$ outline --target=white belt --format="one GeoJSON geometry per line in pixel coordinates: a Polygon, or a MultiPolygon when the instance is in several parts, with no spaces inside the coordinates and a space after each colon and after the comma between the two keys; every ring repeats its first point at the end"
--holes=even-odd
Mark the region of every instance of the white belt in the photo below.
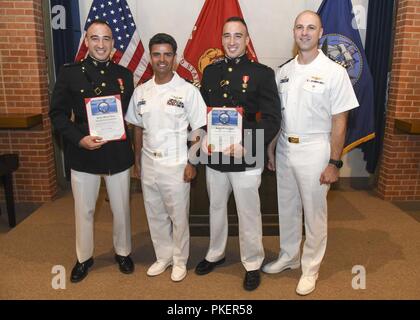
{"type": "Polygon", "coordinates": [[[330,140],[330,134],[328,133],[324,133],[304,134],[294,134],[286,133],[283,131],[281,131],[281,134],[284,139],[290,143],[297,144],[305,142],[314,141],[321,141],[330,140]]]}

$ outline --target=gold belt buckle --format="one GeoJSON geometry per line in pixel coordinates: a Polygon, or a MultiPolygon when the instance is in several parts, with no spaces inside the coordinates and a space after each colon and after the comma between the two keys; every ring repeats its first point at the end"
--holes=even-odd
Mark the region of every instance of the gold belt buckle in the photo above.
{"type": "Polygon", "coordinates": [[[153,153],[154,157],[160,157],[158,158],[162,157],[162,156],[161,152],[155,152],[153,153]]]}
{"type": "Polygon", "coordinates": [[[298,144],[299,142],[299,138],[297,137],[288,137],[288,141],[289,143],[293,143],[298,144]]]}

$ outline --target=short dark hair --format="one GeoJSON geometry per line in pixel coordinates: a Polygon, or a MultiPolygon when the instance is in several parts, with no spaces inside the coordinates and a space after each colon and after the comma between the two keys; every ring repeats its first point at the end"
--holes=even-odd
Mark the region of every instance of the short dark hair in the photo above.
{"type": "Polygon", "coordinates": [[[160,33],[156,34],[150,39],[149,44],[149,52],[151,52],[151,49],[153,45],[158,44],[168,44],[172,47],[174,54],[176,54],[177,48],[177,44],[174,38],[168,34],[164,33],[160,33]]]}
{"type": "Polygon", "coordinates": [[[104,25],[108,27],[111,31],[111,34],[113,34],[113,31],[111,27],[106,20],[101,19],[97,19],[95,20],[94,20],[87,26],[86,31],[87,33],[87,31],[92,25],[97,24],[104,25]]]}
{"type": "Polygon", "coordinates": [[[244,19],[238,16],[231,16],[233,17],[229,17],[225,22],[225,24],[229,22],[238,22],[242,23],[245,27],[248,33],[248,30],[247,25],[244,19]]]}

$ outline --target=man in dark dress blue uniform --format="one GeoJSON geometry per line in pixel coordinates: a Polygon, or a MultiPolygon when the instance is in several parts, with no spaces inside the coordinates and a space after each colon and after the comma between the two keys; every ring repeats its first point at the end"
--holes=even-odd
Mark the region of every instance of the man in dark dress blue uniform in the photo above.
{"type": "Polygon", "coordinates": [[[224,152],[213,153],[206,168],[207,189],[210,201],[210,245],[205,259],[196,266],[196,274],[203,275],[209,273],[218,265],[225,261],[225,251],[228,233],[227,204],[230,194],[233,189],[238,213],[241,260],[246,270],[246,274],[243,285],[246,290],[254,290],[259,286],[260,280],[259,270],[264,258],[264,251],[262,241],[262,226],[259,195],[258,191],[261,181],[261,176],[264,166],[265,146],[273,139],[280,127],[280,102],[275,81],[274,72],[271,68],[248,59],[246,49],[249,39],[247,27],[243,19],[238,17],[231,17],[226,22],[223,29],[222,42],[226,56],[205,68],[201,85],[201,92],[207,105],[211,107],[243,107],[243,135],[242,144],[232,144],[224,152]]]}
{"type": "Polygon", "coordinates": [[[85,98],[90,98],[114,95],[120,96],[124,115],[134,89],[132,73],[127,69],[112,62],[110,56],[114,43],[111,29],[105,21],[97,20],[91,24],[87,30],[85,41],[89,55],[84,61],[64,66],[60,72],[52,95],[51,108],[49,114],[55,129],[63,136],[66,141],[65,158],[71,170],[71,181],[73,194],[75,202],[76,238],[76,245],[77,261],[71,273],[71,282],[78,282],[84,279],[93,263],[94,240],[93,236],[94,216],[95,208],[102,175],[105,180],[113,216],[113,240],[115,252],[115,259],[119,266],[120,271],[124,273],[133,273],[134,265],[130,257],[131,249],[131,234],[129,196],[130,182],[130,168],[133,164],[134,156],[128,135],[124,140],[105,141],[99,136],[90,136],[85,102],[85,98]]]}

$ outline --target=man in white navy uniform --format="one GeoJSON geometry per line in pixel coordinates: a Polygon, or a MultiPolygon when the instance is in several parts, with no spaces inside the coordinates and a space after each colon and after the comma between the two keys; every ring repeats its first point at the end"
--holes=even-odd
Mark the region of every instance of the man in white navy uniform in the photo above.
{"type": "Polygon", "coordinates": [[[268,148],[268,169],[276,170],[280,234],[280,251],[278,259],[264,266],[263,271],[267,273],[278,273],[284,270],[302,268],[302,275],[295,291],[300,295],[307,295],[315,289],[319,269],[326,249],[327,237],[327,194],[331,183],[337,182],[342,164],[341,158],[345,137],[348,111],[359,106],[347,70],[327,57],[317,47],[323,32],[321,18],[313,11],[304,11],[296,17],[294,28],[294,37],[298,50],[298,55],[292,60],[283,65],[276,73],[276,80],[282,105],[282,123],[280,131],[268,148]],[[305,240],[301,258],[300,249],[302,237],[302,207],[304,212],[305,230],[305,240]]]}
{"type": "Polygon", "coordinates": [[[171,279],[176,282],[184,279],[187,273],[186,266],[189,254],[189,225],[188,221],[189,211],[190,181],[196,176],[196,170],[193,164],[189,162],[187,140],[189,125],[192,130],[192,135],[206,124],[206,106],[198,89],[194,86],[178,76],[173,70],[176,57],[177,44],[170,35],[159,33],[152,37],[149,43],[149,47],[154,77],[147,82],[136,88],[132,97],[126,117],[126,121],[135,125],[135,165],[136,173],[141,179],[145,208],[152,240],[157,260],[147,271],[147,275],[155,276],[164,272],[172,264],[171,279]]]}

